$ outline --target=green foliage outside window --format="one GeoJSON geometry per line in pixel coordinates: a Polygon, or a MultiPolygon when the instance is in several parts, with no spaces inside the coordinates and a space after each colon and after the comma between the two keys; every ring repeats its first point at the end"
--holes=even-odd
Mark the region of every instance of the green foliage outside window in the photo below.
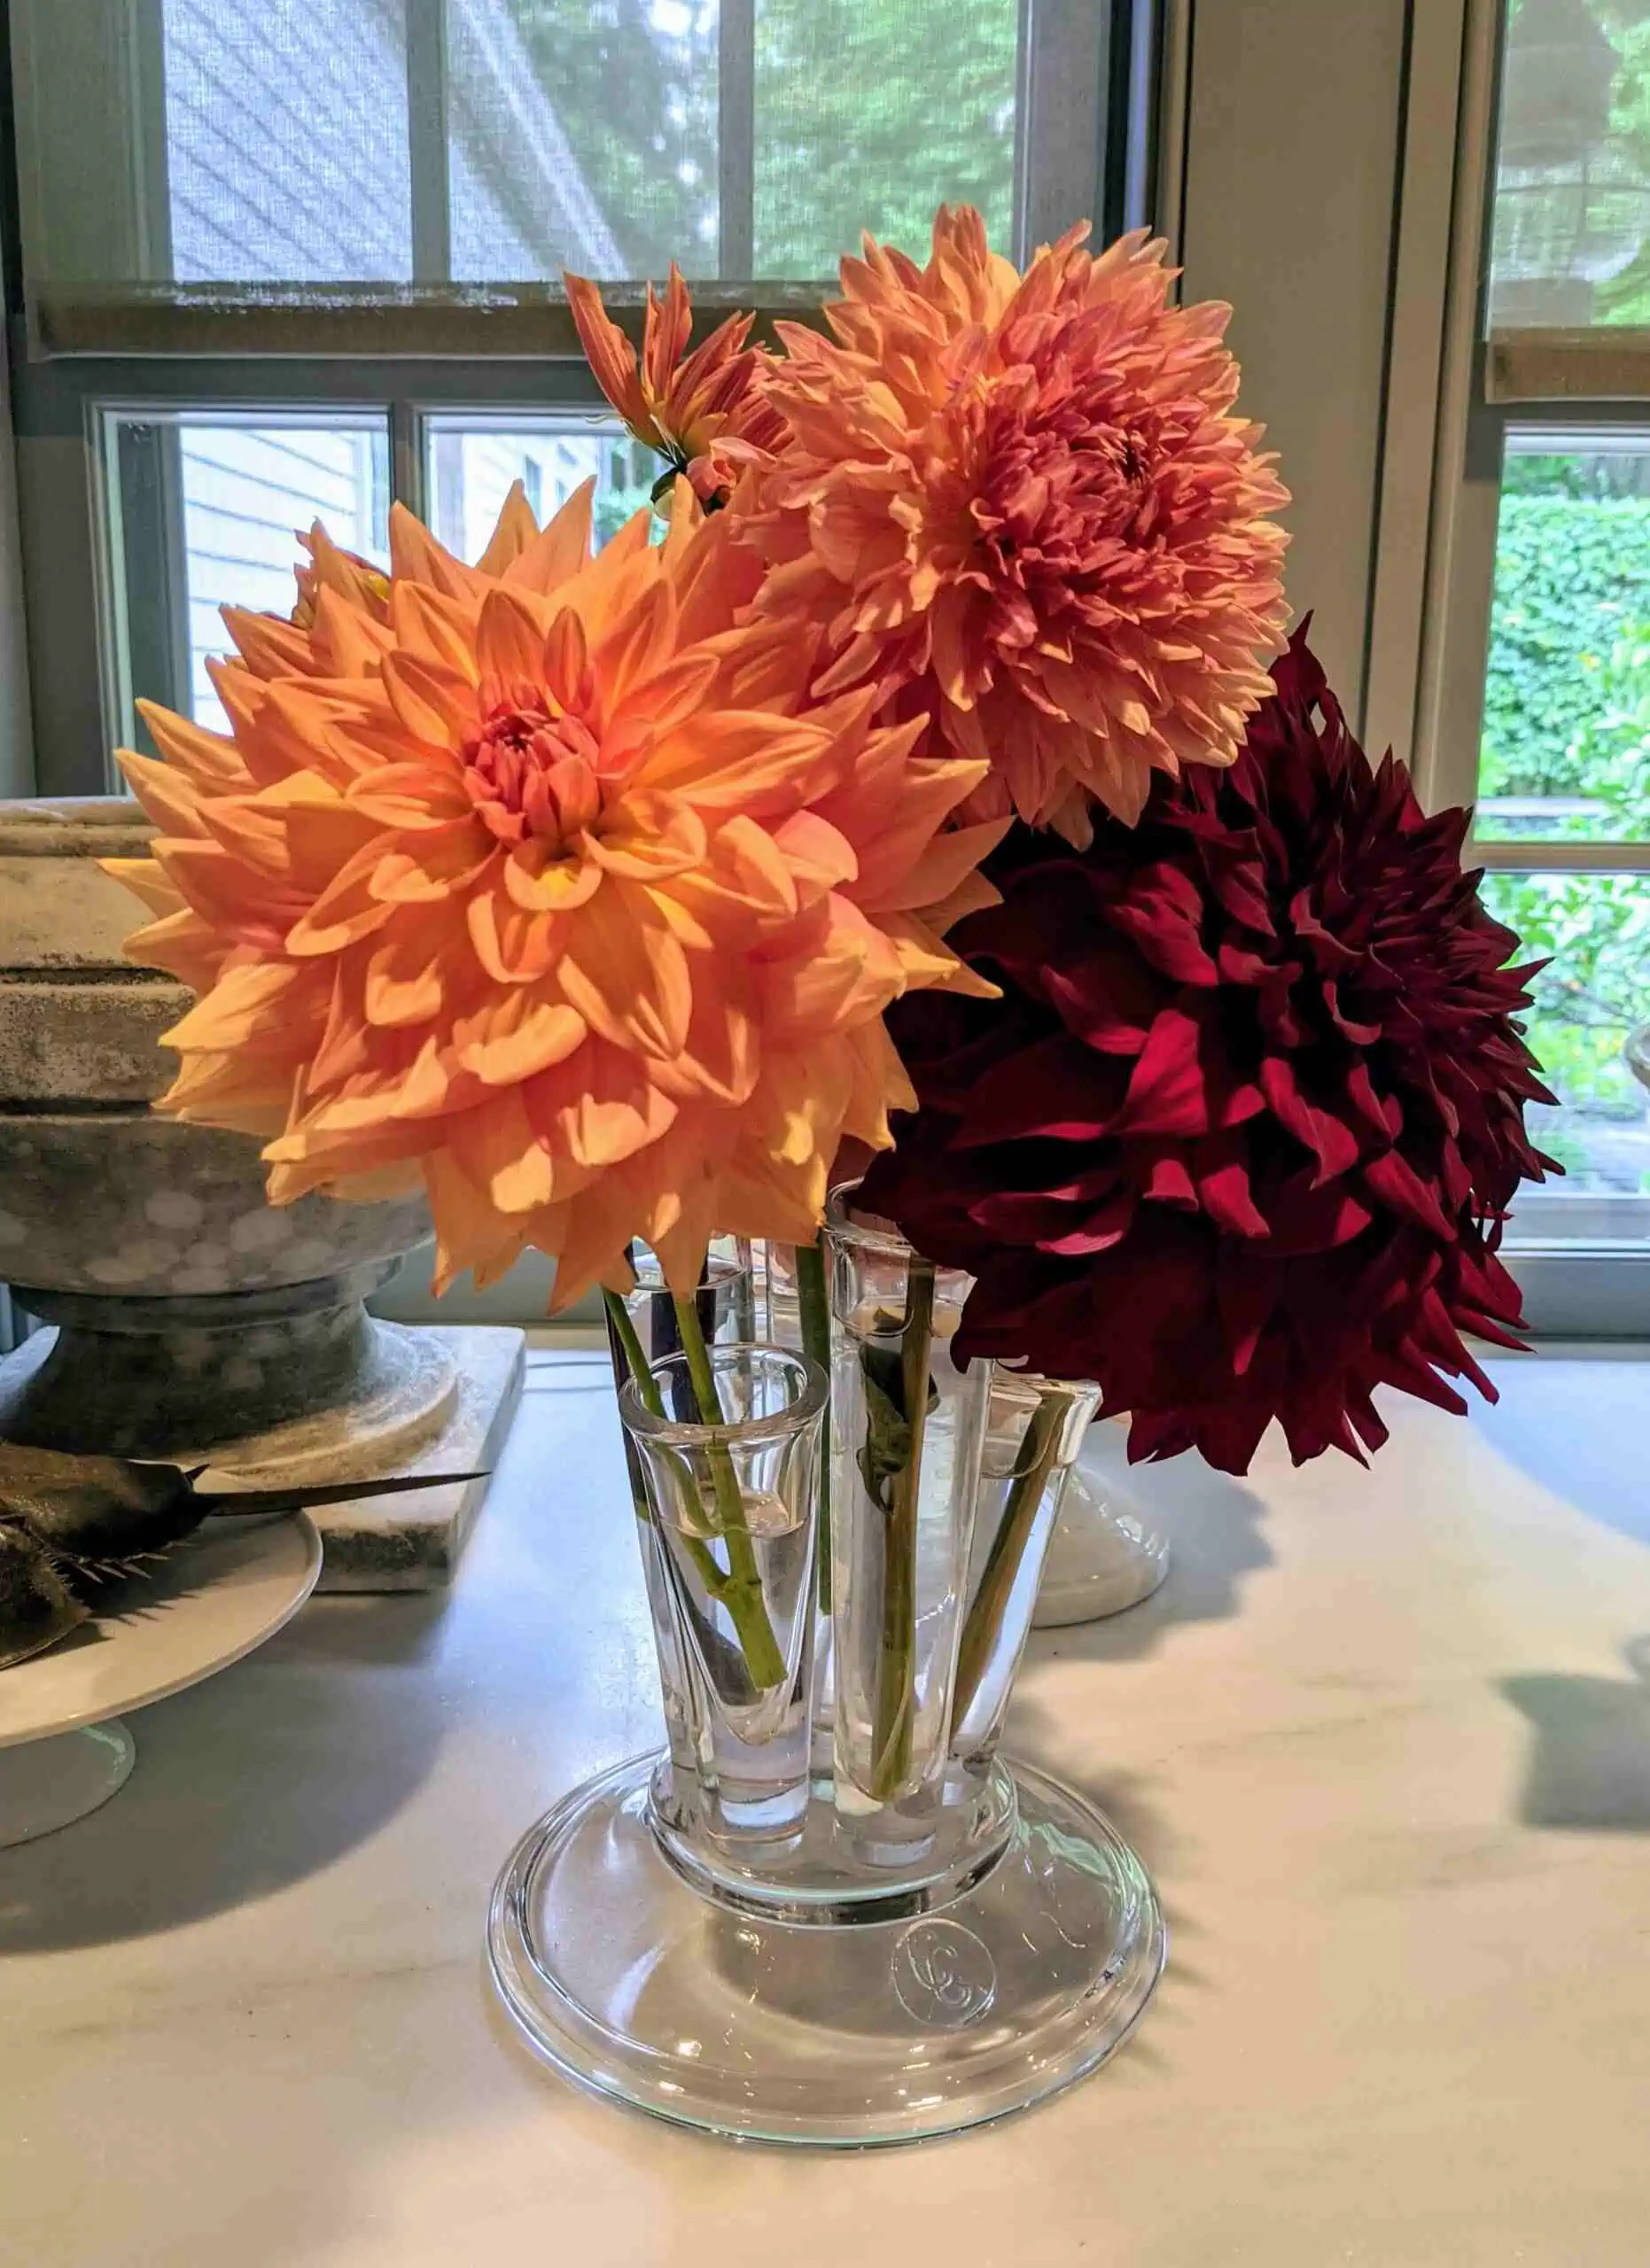
{"type": "MultiPolygon", "coordinates": [[[[1650,839],[1650,457],[1509,457],[1501,509],[1481,764],[1481,796],[1568,798],[1586,807],[1542,823],[1544,839],[1650,839]]],[[[1529,955],[1553,962],[1538,980],[1530,1037],[1551,1082],[1572,1106],[1599,1119],[1640,1120],[1646,1099],[1620,1056],[1624,1032],[1650,1017],[1650,878],[1550,873],[1495,874],[1485,886],[1491,912],[1519,932],[1529,955]]]]}
{"type": "MultiPolygon", "coordinates": [[[[862,226],[917,254],[926,253],[934,209],[941,198],[979,205],[996,243],[1007,249],[1011,220],[1019,0],[756,0],[754,17],[754,267],[759,276],[809,280],[834,276],[840,255],[856,250],[862,226]]],[[[587,182],[595,186],[629,275],[662,279],[673,256],[689,278],[718,274],[718,9],[697,0],[513,0],[522,33],[587,182]]]]}

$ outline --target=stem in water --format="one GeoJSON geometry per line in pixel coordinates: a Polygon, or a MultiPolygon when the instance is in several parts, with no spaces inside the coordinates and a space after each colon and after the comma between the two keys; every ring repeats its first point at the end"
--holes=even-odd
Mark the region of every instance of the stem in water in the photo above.
{"type": "Polygon", "coordinates": [[[928,1407],[935,1288],[934,1264],[914,1254],[909,1262],[900,1356],[903,1413],[907,1431],[905,1459],[894,1477],[883,1554],[882,1619],[873,1726],[871,1794],[881,1802],[894,1800],[909,1775],[914,1747],[915,1707],[916,1571],[921,1475],[928,1407]]]}

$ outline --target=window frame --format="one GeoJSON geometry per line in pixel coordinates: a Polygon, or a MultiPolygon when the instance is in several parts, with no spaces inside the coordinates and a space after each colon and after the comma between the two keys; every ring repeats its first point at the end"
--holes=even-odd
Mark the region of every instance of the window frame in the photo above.
{"type": "MultiPolygon", "coordinates": [[[[1604,348],[1577,333],[1486,335],[1487,249],[1494,190],[1504,0],[1436,0],[1413,15],[1394,303],[1402,332],[1394,336],[1369,635],[1366,718],[1372,745],[1392,745],[1408,761],[1428,808],[1475,804],[1503,469],[1509,429],[1537,429],[1570,449],[1623,429],[1650,431],[1650,333],[1619,330],[1604,348]],[[1610,393],[1593,392],[1607,369],[1610,393]]],[[[1650,1246],[1514,1234],[1507,1241],[1532,1329],[1545,1338],[1650,1336],[1650,1246]]],[[[1487,839],[1470,832],[1463,858],[1489,873],[1650,874],[1650,842],[1547,843],[1487,839]]]]}

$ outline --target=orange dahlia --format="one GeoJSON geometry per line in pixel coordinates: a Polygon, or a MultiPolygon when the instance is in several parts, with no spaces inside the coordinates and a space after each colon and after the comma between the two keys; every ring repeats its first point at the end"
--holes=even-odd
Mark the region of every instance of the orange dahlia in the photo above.
{"type": "Polygon", "coordinates": [[[921,723],[874,726],[866,691],[808,704],[816,641],[758,620],[737,627],[751,563],[683,488],[664,546],[650,545],[645,512],[592,559],[587,490],[541,532],[518,491],[482,563],[469,568],[398,512],[387,580],[314,534],[295,619],[228,613],[239,657],[214,669],[230,734],[144,707],[163,763],[121,751],[126,775],[160,830],[152,860],[110,862],[160,917],[129,941],[132,958],[175,972],[201,996],[167,1039],[183,1060],[160,1109],[263,1137],[274,1202],[320,1187],[366,1197],[425,1184],[438,1230],[441,1284],[467,1268],[489,1279],[532,1245],[556,1256],[558,1306],[600,1280],[626,1281],[629,1239],[646,1238],[680,1289],[694,1283],[713,1230],[803,1239],[818,1225],[830,1160],[844,1133],[884,1146],[887,1111],[912,1100],[881,1014],[907,987],[970,980],[938,929],[982,895],[974,867],[1000,829],[941,830],[985,765],[914,754],[921,723]]]}
{"type": "Polygon", "coordinates": [[[706,506],[720,504],[743,466],[757,461],[782,438],[782,421],[762,401],[758,376],[767,355],[745,345],[752,317],[732,315],[690,353],[691,307],[686,286],[674,261],[662,304],[648,286],[643,346],[640,361],[628,338],[608,316],[597,285],[569,272],[563,277],[569,304],[594,377],[633,436],[663,454],[671,463],[663,485],[682,471],[706,506]]]}
{"type": "Polygon", "coordinates": [[[1132,823],[1156,771],[1233,761],[1286,624],[1280,563],[1287,538],[1269,517],[1288,500],[1254,426],[1232,414],[1239,370],[1222,343],[1226,307],[1170,306],[1162,245],[1136,234],[1091,257],[1084,225],[1036,254],[1023,276],[989,250],[978,213],[940,209],[927,267],[866,238],[863,258],[842,262],[843,299],[826,308],[833,338],[782,323],[785,353],[761,373],[762,394],[789,431],[784,447],[739,490],[734,508],[769,569],[757,603],[765,611],[824,625],[828,658],[817,692],[873,687],[880,713],[927,716],[952,750],[992,764],[973,812],[1018,814],[1086,843],[1093,799],[1132,823]]]}

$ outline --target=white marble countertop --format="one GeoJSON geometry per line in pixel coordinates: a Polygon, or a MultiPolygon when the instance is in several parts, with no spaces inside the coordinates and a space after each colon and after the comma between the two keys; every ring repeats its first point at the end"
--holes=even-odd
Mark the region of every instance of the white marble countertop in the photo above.
{"type": "Polygon", "coordinates": [[[1464,1425],[1406,1403],[1371,1475],[1336,1457],[1295,1473],[1275,1460],[1240,1486],[1183,1461],[1140,1477],[1179,1555],[1165,1590],[1117,1621],[1036,1638],[1011,1729],[1019,1751],[1097,1792],[1154,1868],[1173,1930],[1168,1976],[1135,2040],[1096,2078],[1031,2116],[956,2141],[847,2159],[717,2145],[581,2097],[530,2062],[491,2009],[480,1950],[488,1886],[519,1829],[591,1767],[651,1743],[656,1707],[610,1388],[598,1361],[576,1356],[535,1372],[494,1495],[453,1598],[319,1598],[269,1647],[215,1681],[140,1714],[136,1774],[104,1812],[0,1863],[0,2261],[17,2268],[493,2268],[518,2262],[737,2268],[1029,2268],[1086,2261],[1130,2268],[1639,2268],[1650,2255],[1650,1378],[1639,1360],[1504,1363],[1501,1410],[1464,1425]]]}

